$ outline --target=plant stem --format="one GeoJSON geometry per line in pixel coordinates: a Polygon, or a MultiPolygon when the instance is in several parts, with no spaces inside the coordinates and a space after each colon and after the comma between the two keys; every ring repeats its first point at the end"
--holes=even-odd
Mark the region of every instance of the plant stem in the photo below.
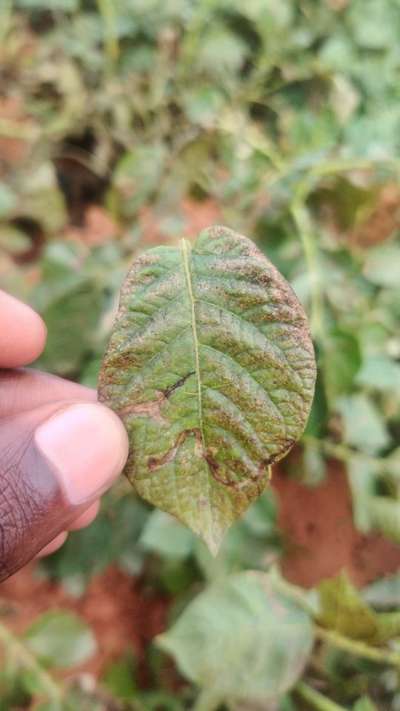
{"type": "Polygon", "coordinates": [[[98,9],[103,21],[105,40],[105,47],[109,68],[110,70],[117,60],[119,55],[119,47],[116,32],[116,17],[114,4],[114,0],[97,0],[98,9]]]}
{"type": "Polygon", "coordinates": [[[344,707],[333,702],[304,682],[299,682],[296,686],[294,690],[300,697],[318,711],[346,711],[344,707]]]}
{"type": "Polygon", "coordinates": [[[193,707],[192,706],[192,711],[215,711],[222,702],[220,695],[217,696],[215,691],[207,689],[202,689],[199,694],[193,707]]]}
{"type": "MultiPolygon", "coordinates": [[[[400,669],[400,653],[394,652],[380,648],[370,646],[364,642],[346,637],[335,631],[326,629],[314,624],[314,632],[316,637],[328,644],[355,656],[361,657],[380,664],[384,664],[394,666],[400,669]]],[[[307,612],[311,618],[315,618],[315,611],[309,603],[301,588],[298,588],[279,577],[275,577],[273,583],[277,589],[288,596],[307,612]]]]}
{"type": "Polygon", "coordinates": [[[387,158],[382,160],[376,159],[351,158],[347,159],[339,158],[321,162],[310,169],[307,177],[322,177],[342,173],[356,171],[370,171],[375,170],[380,166],[387,166],[397,171],[400,170],[400,163],[398,159],[387,158]]]}
{"type": "Polygon", "coordinates": [[[0,640],[7,652],[13,655],[16,660],[25,668],[33,672],[39,681],[44,693],[47,695],[49,701],[61,704],[63,698],[63,694],[62,690],[50,675],[39,663],[27,647],[0,622],[0,640]]]}
{"type": "Polygon", "coordinates": [[[314,630],[317,637],[327,643],[352,655],[361,657],[380,664],[384,664],[394,666],[400,669],[400,654],[398,653],[370,646],[358,640],[354,640],[343,636],[335,631],[315,626],[314,630]]]}
{"type": "Polygon", "coordinates": [[[323,301],[321,287],[321,282],[318,264],[318,248],[313,233],[313,229],[307,207],[302,200],[296,199],[290,204],[290,212],[302,244],[303,250],[311,285],[311,329],[314,336],[318,338],[322,339],[324,330],[323,311],[323,301]]]}

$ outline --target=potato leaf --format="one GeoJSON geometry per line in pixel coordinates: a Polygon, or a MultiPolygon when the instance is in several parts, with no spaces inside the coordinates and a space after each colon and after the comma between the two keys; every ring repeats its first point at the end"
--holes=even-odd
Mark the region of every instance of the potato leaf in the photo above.
{"type": "Polygon", "coordinates": [[[247,571],[216,582],[199,595],[189,604],[170,630],[157,637],[158,646],[174,658],[181,672],[188,678],[215,697],[230,704],[238,701],[263,702],[262,708],[267,708],[269,702],[280,697],[294,685],[303,672],[313,645],[313,629],[311,620],[307,613],[292,600],[275,588],[273,576],[247,571]]]}
{"type": "Polygon", "coordinates": [[[51,610],[36,619],[26,632],[24,636],[25,642],[29,648],[50,666],[58,668],[68,668],[85,662],[95,654],[97,645],[92,631],[83,619],[68,611],[51,610]]]}
{"type": "Polygon", "coordinates": [[[177,247],[157,247],[146,252],[134,262],[122,290],[119,312],[100,374],[99,398],[115,410],[125,423],[130,438],[130,452],[126,472],[136,491],[148,501],[174,515],[204,539],[212,552],[216,553],[225,530],[266,487],[270,464],[284,456],[303,431],[311,404],[315,378],[315,360],[305,315],[290,287],[275,268],[248,239],[222,227],[214,227],[201,233],[193,247],[184,239],[177,247]]]}
{"type": "Polygon", "coordinates": [[[335,578],[325,580],[321,582],[318,589],[319,595],[320,610],[317,621],[323,626],[330,628],[351,639],[362,640],[372,644],[382,644],[398,636],[400,628],[400,612],[394,612],[381,613],[373,610],[345,574],[344,572],[335,578]]]}

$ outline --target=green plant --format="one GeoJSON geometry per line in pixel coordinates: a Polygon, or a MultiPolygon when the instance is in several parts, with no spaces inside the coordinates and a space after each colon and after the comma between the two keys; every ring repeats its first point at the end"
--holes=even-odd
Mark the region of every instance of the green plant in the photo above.
{"type": "Polygon", "coordinates": [[[99,398],[117,411],[124,421],[130,438],[130,455],[126,472],[137,492],[150,502],[175,515],[203,538],[212,552],[217,553],[225,530],[265,488],[270,477],[270,465],[285,455],[302,433],[311,405],[315,379],[314,356],[304,313],[285,281],[248,239],[220,226],[201,232],[193,248],[183,239],[180,248],[160,247],[146,253],[134,263],[123,286],[119,312],[100,374],[99,398]]]}

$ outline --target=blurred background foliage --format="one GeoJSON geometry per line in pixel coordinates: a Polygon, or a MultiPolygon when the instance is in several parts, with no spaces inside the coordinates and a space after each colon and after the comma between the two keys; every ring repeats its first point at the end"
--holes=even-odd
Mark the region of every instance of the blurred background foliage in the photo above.
{"type": "MultiPolygon", "coordinates": [[[[115,310],[119,286],[133,255],[148,245],[173,242],[217,221],[253,237],[290,282],[309,313],[319,370],[314,406],[302,444],[279,475],[319,488],[330,475],[327,460],[339,461],[348,479],[355,530],[365,535],[377,532],[400,545],[400,50],[400,0],[79,0],[2,0],[0,4],[0,278],[2,287],[36,306],[49,327],[48,345],[37,366],[94,387],[115,310]]],[[[276,568],[287,542],[279,520],[279,498],[271,489],[231,531],[216,561],[181,525],[136,499],[123,481],[109,494],[98,520],[88,529],[71,536],[65,547],[32,573],[80,599],[93,577],[109,567],[140,583],[143,594],[167,600],[167,632],[139,652],[134,645],[95,674],[85,671],[85,663],[98,653],[95,636],[84,616],[65,610],[48,610],[15,635],[8,600],[0,597],[2,660],[0,671],[0,709],[71,710],[220,708],[291,711],[305,709],[370,711],[400,709],[400,577],[382,578],[359,593],[345,575],[322,583],[310,593],[287,583],[276,568]]]]}

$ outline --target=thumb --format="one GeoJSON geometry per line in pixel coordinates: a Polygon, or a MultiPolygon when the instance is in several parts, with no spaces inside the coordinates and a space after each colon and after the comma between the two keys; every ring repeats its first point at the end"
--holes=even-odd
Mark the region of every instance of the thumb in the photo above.
{"type": "Polygon", "coordinates": [[[93,403],[67,401],[48,404],[3,420],[0,432],[0,581],[9,576],[32,558],[70,524],[96,499],[110,486],[123,467],[128,453],[128,441],[126,432],[119,418],[105,406],[93,403]]]}

